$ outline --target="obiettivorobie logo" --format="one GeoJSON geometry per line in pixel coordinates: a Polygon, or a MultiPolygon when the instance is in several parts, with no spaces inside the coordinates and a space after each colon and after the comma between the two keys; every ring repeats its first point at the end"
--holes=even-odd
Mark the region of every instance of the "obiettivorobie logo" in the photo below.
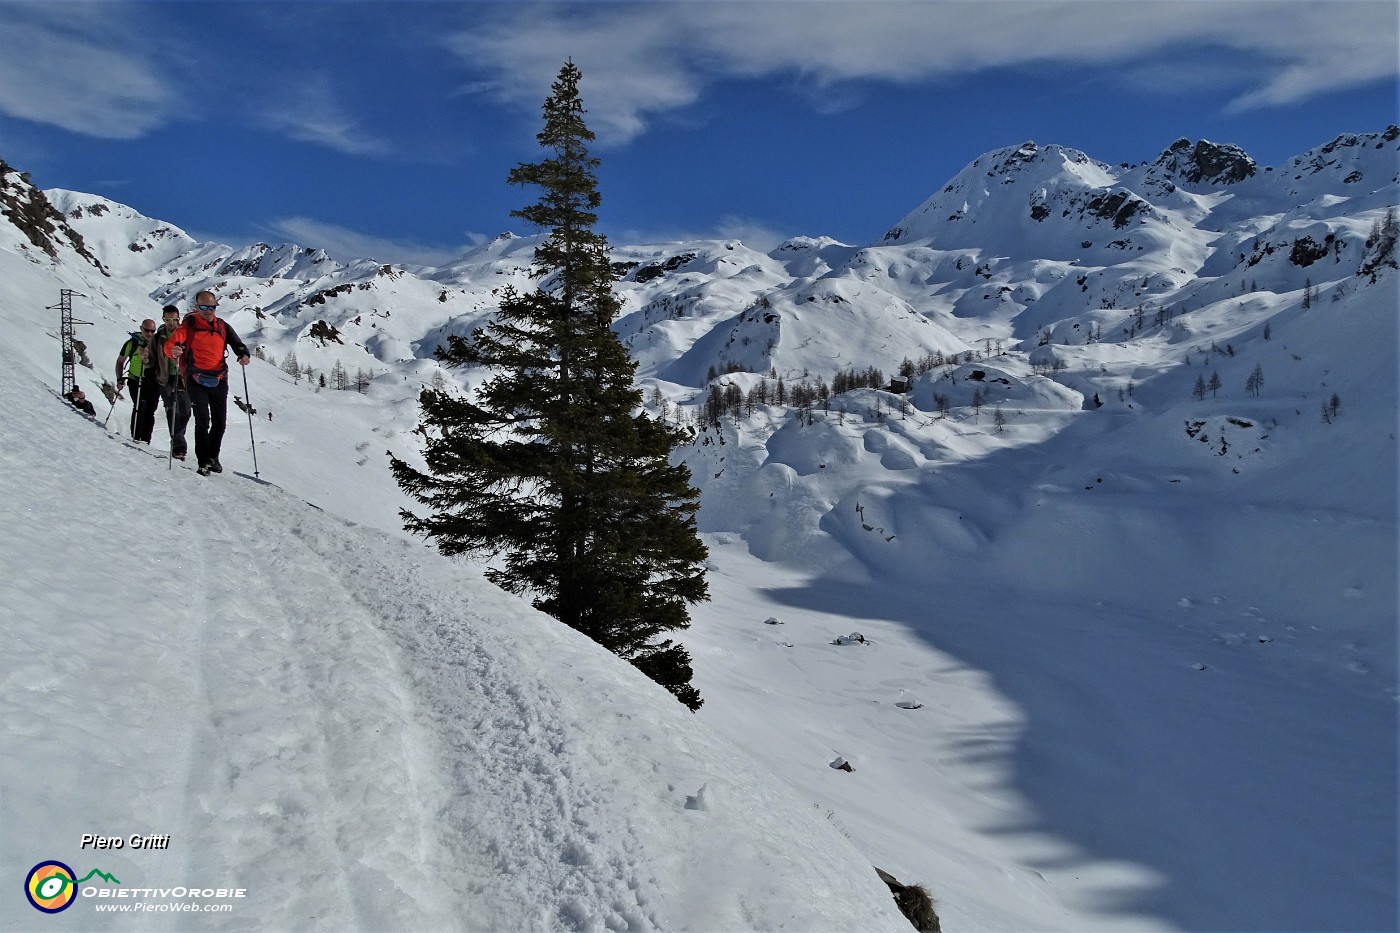
{"type": "Polygon", "coordinates": [[[111,875],[96,868],[80,879],[68,865],[56,860],[46,860],[35,865],[27,875],[24,887],[27,899],[34,908],[42,912],[52,914],[59,913],[72,905],[78,894],[78,886],[97,876],[108,882],[119,885],[120,881],[111,875]]]}
{"type": "Polygon", "coordinates": [[[35,909],[46,914],[56,914],[68,909],[77,899],[89,900],[95,912],[232,912],[235,901],[247,898],[247,889],[232,887],[208,887],[183,885],[168,887],[148,887],[140,884],[126,885],[108,872],[95,868],[80,878],[68,864],[49,858],[36,864],[26,876],[24,886],[26,898],[35,909]],[[89,883],[95,878],[107,884],[89,883]]]}

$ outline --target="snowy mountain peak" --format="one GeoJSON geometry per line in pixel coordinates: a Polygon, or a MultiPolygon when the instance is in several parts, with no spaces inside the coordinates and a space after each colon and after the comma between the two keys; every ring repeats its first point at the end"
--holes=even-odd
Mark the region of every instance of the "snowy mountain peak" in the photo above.
{"type": "Polygon", "coordinates": [[[968,169],[981,169],[987,177],[1004,178],[1020,175],[1032,175],[1041,170],[1059,172],[1066,166],[1100,165],[1081,151],[1055,144],[1040,147],[1033,141],[1028,141],[1018,146],[992,151],[974,161],[968,169]]]}
{"type": "Polygon", "coordinates": [[[816,237],[798,236],[787,239],[774,249],[774,253],[792,253],[811,250],[820,250],[833,245],[838,246],[843,245],[833,238],[825,236],[816,237]]]}
{"type": "Polygon", "coordinates": [[[1277,172],[1292,196],[1314,188],[1332,195],[1348,196],[1371,191],[1384,185],[1400,183],[1400,128],[1392,124],[1382,133],[1358,134],[1342,134],[1326,144],[1297,156],[1280,166],[1277,172]]]}
{"type": "Polygon", "coordinates": [[[52,187],[44,192],[56,209],[62,211],[71,226],[82,233],[85,240],[114,275],[142,275],[172,263],[182,256],[200,248],[199,242],[177,226],[148,217],[126,205],[98,195],[52,187]]]}
{"type": "Polygon", "coordinates": [[[275,247],[260,242],[235,253],[219,268],[217,274],[221,276],[244,276],[263,279],[312,277],[340,270],[344,267],[334,261],[324,250],[285,243],[275,247]]]}
{"type": "Polygon", "coordinates": [[[1177,181],[1193,186],[1231,185],[1255,175],[1258,169],[1255,161],[1240,147],[1227,144],[1223,145],[1204,140],[1194,142],[1182,137],[1162,153],[1154,164],[1163,173],[1177,181]]]}
{"type": "Polygon", "coordinates": [[[89,216],[94,217],[110,216],[111,221],[144,225],[159,224],[167,229],[178,230],[175,226],[149,218],[127,205],[99,195],[58,188],[49,188],[44,193],[51,203],[71,220],[79,220],[89,216]]]}
{"type": "Polygon", "coordinates": [[[884,244],[926,241],[943,249],[988,244],[984,236],[968,237],[966,228],[978,225],[983,232],[989,226],[1019,225],[1022,217],[1039,222],[1048,216],[1049,204],[1062,193],[1076,194],[1110,187],[1116,180],[1111,168],[1076,149],[1054,144],[1041,147],[1029,141],[1018,146],[989,151],[959,172],[940,192],[932,196],[884,235],[884,244]]]}

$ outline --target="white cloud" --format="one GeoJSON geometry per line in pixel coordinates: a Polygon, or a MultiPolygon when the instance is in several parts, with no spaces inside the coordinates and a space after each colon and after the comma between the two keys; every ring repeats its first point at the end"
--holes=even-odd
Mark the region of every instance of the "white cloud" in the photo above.
{"type": "Polygon", "coordinates": [[[78,134],[107,139],[135,139],[168,121],[178,104],[178,94],[152,55],[133,50],[138,47],[121,22],[107,16],[103,9],[76,4],[7,4],[2,8],[4,24],[0,31],[0,111],[14,117],[55,126],[78,134]]]}
{"type": "Polygon", "coordinates": [[[764,252],[772,250],[790,236],[758,220],[736,215],[726,215],[711,227],[698,229],[634,229],[624,230],[615,235],[609,235],[609,242],[614,245],[654,244],[703,240],[738,240],[750,248],[764,252]]]}
{"type": "Polygon", "coordinates": [[[392,154],[392,147],[363,129],[359,124],[335,98],[330,78],[325,75],[313,75],[283,82],[283,92],[270,94],[274,99],[264,104],[260,116],[260,123],[270,130],[299,141],[307,142],[350,155],[385,156],[392,154]]]}
{"type": "Polygon", "coordinates": [[[290,217],[274,220],[267,226],[270,233],[305,247],[323,249],[337,261],[344,262],[367,258],[402,265],[441,265],[457,258],[473,246],[485,241],[488,237],[478,234],[466,234],[466,244],[453,247],[380,237],[305,217],[290,217]]]}
{"type": "Polygon", "coordinates": [[[644,8],[609,5],[588,8],[586,16],[573,12],[550,13],[548,9],[527,4],[516,19],[502,20],[473,31],[459,33],[446,39],[449,48],[467,61],[493,75],[489,80],[474,82],[461,88],[465,93],[486,93],[506,103],[534,110],[538,108],[563,62],[571,57],[587,69],[589,125],[602,140],[627,140],[644,131],[646,116],[694,103],[701,89],[687,62],[686,44],[674,24],[644,8]]]}
{"type": "Polygon", "coordinates": [[[1284,0],[1147,0],[1129,3],[1106,0],[947,0],[915,3],[892,0],[802,0],[783,2],[705,2],[547,6],[527,3],[508,16],[452,34],[447,43],[472,70],[490,76],[470,88],[516,106],[537,109],[562,61],[570,56],[583,69],[590,124],[603,141],[624,142],[643,132],[652,116],[695,102],[713,82],[730,78],[792,77],[822,89],[854,79],[908,83],[973,73],[995,67],[1067,63],[1138,67],[1148,55],[1169,55],[1188,73],[1192,46],[1245,52],[1252,72],[1230,74],[1235,109],[1279,105],[1396,74],[1397,7],[1393,0],[1335,0],[1321,4],[1284,0]]]}

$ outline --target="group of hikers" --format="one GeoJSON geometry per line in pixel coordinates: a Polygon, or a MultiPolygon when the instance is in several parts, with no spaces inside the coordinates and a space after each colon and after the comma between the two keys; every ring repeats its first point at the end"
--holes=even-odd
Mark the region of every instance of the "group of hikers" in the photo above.
{"type": "MultiPolygon", "coordinates": [[[[217,316],[218,299],[211,291],[201,291],[195,296],[193,309],[181,322],[179,309],[173,305],[163,307],[161,325],[147,318],[122,346],[116,365],[117,389],[114,398],[121,398],[123,386],[130,391],[133,403],[129,433],[135,441],[149,444],[153,435],[157,405],[163,402],[171,441],[171,457],[184,461],[189,453],[185,433],[192,413],[195,421],[194,451],[200,476],[223,472],[219,456],[227,419],[228,381],[227,350],[231,348],[238,363],[246,367],[251,357],[247,347],[232,328],[217,316]]],[[[75,406],[89,414],[95,414],[81,389],[75,387],[68,397],[75,406]]]]}

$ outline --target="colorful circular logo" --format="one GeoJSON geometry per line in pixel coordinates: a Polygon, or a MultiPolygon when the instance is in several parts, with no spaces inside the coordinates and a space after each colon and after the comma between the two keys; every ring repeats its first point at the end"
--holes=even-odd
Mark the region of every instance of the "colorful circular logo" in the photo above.
{"type": "Polygon", "coordinates": [[[70,906],[78,894],[74,871],[64,863],[52,859],[35,865],[28,874],[25,883],[25,893],[30,904],[39,911],[50,913],[58,913],[70,906]]]}

